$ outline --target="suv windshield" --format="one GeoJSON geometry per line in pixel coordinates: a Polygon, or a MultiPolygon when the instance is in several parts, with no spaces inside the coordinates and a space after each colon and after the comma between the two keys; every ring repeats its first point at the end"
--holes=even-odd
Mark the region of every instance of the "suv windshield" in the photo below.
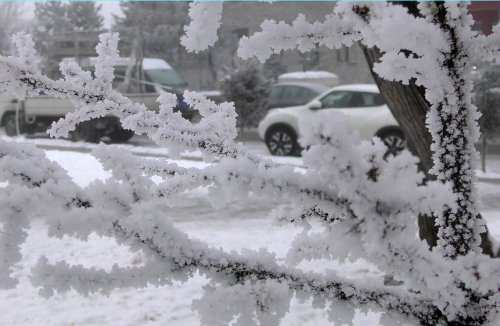
{"type": "Polygon", "coordinates": [[[147,81],[163,85],[170,86],[181,86],[186,85],[186,82],[179,76],[175,70],[171,69],[149,69],[143,71],[147,81]]]}

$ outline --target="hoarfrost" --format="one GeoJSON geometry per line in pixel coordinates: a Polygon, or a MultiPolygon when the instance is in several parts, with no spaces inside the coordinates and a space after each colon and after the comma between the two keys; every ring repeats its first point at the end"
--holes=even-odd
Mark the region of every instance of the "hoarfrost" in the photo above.
{"type": "MultiPolygon", "coordinates": [[[[229,103],[217,104],[193,92],[184,92],[185,100],[202,114],[201,122],[194,124],[171,112],[176,100],[169,94],[160,94],[160,112],[149,111],[144,105],[134,103],[111,88],[118,36],[114,34],[101,35],[95,78],[74,63],[60,65],[64,79],[52,80],[39,73],[34,65],[33,43],[27,35],[16,35],[19,56],[0,57],[0,87],[21,97],[36,94],[41,90],[50,95],[71,100],[77,109],[54,124],[49,132],[53,136],[66,136],[81,122],[107,115],[117,116],[125,128],[144,134],[173,152],[199,149],[212,164],[205,168],[184,168],[175,164],[136,157],[125,151],[100,146],[92,153],[114,177],[82,188],[75,184],[62,168],[46,158],[44,152],[32,146],[0,141],[0,182],[8,182],[0,191],[2,208],[0,242],[0,285],[14,288],[17,280],[12,276],[13,266],[22,259],[20,249],[33,218],[43,218],[49,227],[49,235],[55,237],[69,236],[87,241],[90,233],[111,237],[145,254],[144,265],[131,268],[115,266],[108,270],[69,264],[64,261],[52,263],[42,256],[32,272],[32,281],[47,296],[73,289],[85,295],[96,292],[105,294],[123,286],[144,287],[148,284],[161,285],[188,278],[199,272],[210,279],[204,297],[192,303],[204,323],[214,325],[227,323],[277,325],[288,310],[292,296],[313,297],[317,307],[329,307],[331,320],[348,323],[353,317],[354,306],[368,307],[412,318],[423,324],[456,323],[480,324],[498,319],[500,280],[488,276],[500,273],[500,263],[480,253],[480,233],[484,227],[478,217],[472,164],[477,154],[473,145],[478,136],[477,111],[470,101],[471,83],[465,79],[470,68],[469,57],[496,58],[498,30],[491,37],[479,37],[471,32],[471,20],[463,3],[420,4],[421,18],[410,15],[400,5],[339,3],[333,13],[322,22],[308,23],[301,14],[291,25],[267,20],[262,25],[262,31],[241,40],[239,54],[245,58],[254,55],[263,61],[273,53],[292,48],[307,51],[318,45],[334,48],[360,41],[369,46],[377,45],[385,53],[374,69],[383,78],[405,82],[412,78],[425,89],[431,108],[427,120],[433,139],[435,181],[424,182],[424,175],[417,170],[417,160],[407,152],[395,157],[384,158],[386,148],[379,139],[362,142],[347,129],[341,118],[334,122],[303,120],[304,171],[276,164],[249,153],[235,140],[236,134],[234,106],[229,103]],[[285,265],[266,249],[257,251],[227,252],[209,246],[177,229],[168,218],[169,207],[182,198],[181,192],[202,186],[230,200],[247,196],[283,198],[294,202],[295,208],[281,207],[273,213],[280,222],[296,224],[303,230],[292,243],[285,265]],[[389,287],[345,279],[330,271],[324,274],[304,271],[290,265],[311,259],[369,260],[385,273],[405,282],[403,287],[389,287]],[[420,214],[436,214],[440,226],[438,248],[431,250],[417,238],[416,217],[420,214]],[[320,228],[310,227],[319,221],[320,228]]],[[[203,50],[215,42],[223,3],[192,3],[189,15],[195,19],[187,28],[183,43],[192,51],[203,50]]]]}

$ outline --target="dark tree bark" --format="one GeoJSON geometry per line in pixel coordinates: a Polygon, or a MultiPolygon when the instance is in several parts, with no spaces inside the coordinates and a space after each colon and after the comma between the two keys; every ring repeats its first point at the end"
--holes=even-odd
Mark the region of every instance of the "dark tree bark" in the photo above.
{"type": "MultiPolygon", "coordinates": [[[[423,96],[423,90],[412,82],[408,85],[404,85],[400,82],[386,81],[373,72],[373,65],[380,59],[381,54],[378,48],[368,48],[361,45],[373,77],[391,112],[400,125],[405,135],[409,148],[412,154],[420,158],[420,170],[425,173],[427,178],[433,178],[428,172],[432,168],[431,136],[425,125],[426,114],[429,109],[429,105],[425,100],[423,96]]],[[[435,224],[435,218],[428,216],[419,216],[418,221],[420,238],[427,241],[428,244],[433,247],[437,244],[437,236],[438,228],[435,224]]]]}
{"type": "Polygon", "coordinates": [[[427,129],[425,124],[426,114],[429,108],[428,104],[425,100],[421,89],[412,82],[408,86],[398,82],[386,81],[373,72],[373,64],[378,61],[381,56],[381,54],[378,48],[367,48],[362,45],[363,52],[366,58],[374,79],[391,111],[404,131],[411,153],[420,158],[420,168],[426,175],[432,166],[432,154],[430,147],[432,141],[431,136],[427,129]]]}

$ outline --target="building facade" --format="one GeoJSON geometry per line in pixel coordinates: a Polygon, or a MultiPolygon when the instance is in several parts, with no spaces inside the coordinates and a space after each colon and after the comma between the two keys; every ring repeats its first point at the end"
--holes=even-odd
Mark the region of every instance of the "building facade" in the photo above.
{"type": "Polygon", "coordinates": [[[492,27],[499,23],[500,17],[500,1],[479,1],[475,2],[472,2],[470,6],[469,5],[469,10],[473,17],[475,21],[474,30],[475,30],[485,35],[489,35],[492,31],[492,27]]]}
{"type": "MultiPolygon", "coordinates": [[[[219,39],[210,51],[210,59],[201,58],[200,66],[178,67],[179,71],[190,84],[199,89],[209,88],[222,79],[229,73],[245,63],[237,57],[238,42],[241,37],[251,35],[261,30],[260,25],[265,19],[272,19],[278,21],[283,21],[289,24],[293,22],[299,14],[304,14],[308,22],[323,21],[328,14],[333,12],[335,2],[229,2],[224,4],[224,9],[222,17],[222,24],[219,31],[219,39]],[[213,65],[212,72],[208,66],[213,65]]],[[[297,50],[288,50],[272,56],[264,66],[267,75],[276,78],[280,73],[311,70],[332,72],[338,76],[341,84],[352,83],[374,83],[362,52],[358,45],[334,50],[322,47],[307,53],[301,53],[297,50]]]]}
{"type": "MultiPolygon", "coordinates": [[[[228,74],[242,66],[245,62],[236,55],[239,39],[243,36],[248,36],[260,31],[260,25],[264,20],[269,19],[291,23],[296,19],[299,14],[304,14],[308,22],[323,21],[327,15],[333,11],[335,2],[226,2],[224,6],[221,26],[219,32],[219,39],[212,48],[198,54],[188,53],[183,48],[178,49],[179,55],[174,59],[164,56],[160,53],[156,54],[170,63],[188,83],[190,88],[196,90],[218,89],[220,83],[228,74]]],[[[263,67],[266,74],[272,78],[276,78],[279,74],[298,71],[328,71],[337,75],[341,84],[358,83],[374,83],[360,46],[356,44],[350,47],[346,47],[336,50],[320,47],[307,53],[301,53],[297,50],[288,50],[272,56],[263,67]]],[[[89,31],[91,32],[61,33],[53,36],[52,43],[48,54],[54,63],[67,56],[81,57],[95,55],[95,47],[98,37],[99,31],[89,31]]],[[[476,22],[473,28],[484,35],[491,33],[493,26],[498,23],[500,15],[500,2],[473,2],[470,6],[470,11],[476,22]]],[[[178,10],[186,11],[187,7],[181,3],[177,3],[178,10]]]]}

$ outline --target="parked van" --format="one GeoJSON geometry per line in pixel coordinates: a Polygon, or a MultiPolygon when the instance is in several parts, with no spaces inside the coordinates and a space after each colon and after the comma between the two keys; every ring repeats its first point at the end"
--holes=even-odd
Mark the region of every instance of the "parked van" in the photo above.
{"type": "MultiPolygon", "coordinates": [[[[182,94],[188,85],[166,61],[156,58],[144,58],[140,65],[134,64],[130,58],[119,58],[115,68],[115,78],[113,82],[113,87],[135,102],[142,103],[149,109],[157,111],[159,107],[157,100],[160,90],[171,92],[178,96],[178,104],[174,110],[180,111],[185,119],[192,119],[194,112],[183,100],[182,94]]],[[[0,117],[1,125],[5,127],[6,134],[12,136],[22,133],[32,134],[39,132],[45,132],[52,123],[75,109],[72,103],[68,100],[56,98],[42,93],[38,96],[30,97],[18,102],[14,97],[7,93],[2,93],[0,97],[0,117]]],[[[107,136],[111,142],[125,142],[133,136],[133,131],[123,129],[117,118],[111,115],[79,124],[72,134],[72,140],[96,142],[107,136]]],[[[82,58],[79,62],[82,69],[92,71],[98,58],[82,58]]],[[[62,61],[75,61],[75,58],[66,58],[62,61]]]]}
{"type": "Polygon", "coordinates": [[[296,72],[290,72],[283,74],[278,77],[278,82],[283,83],[298,82],[302,82],[320,84],[330,88],[334,87],[339,85],[339,79],[337,75],[333,73],[326,71],[300,71],[296,72]]]}

